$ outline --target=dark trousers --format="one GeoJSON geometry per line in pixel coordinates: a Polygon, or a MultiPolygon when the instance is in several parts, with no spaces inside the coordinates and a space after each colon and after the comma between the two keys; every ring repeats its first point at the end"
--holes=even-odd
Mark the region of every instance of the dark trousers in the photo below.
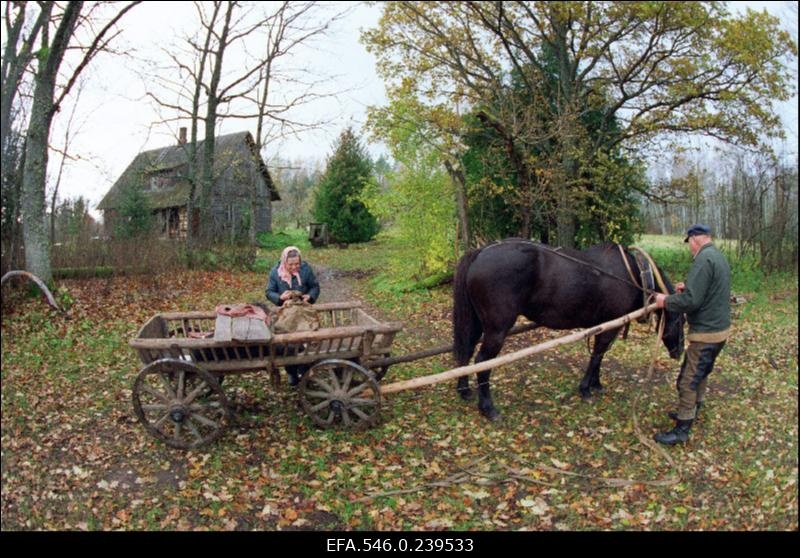
{"type": "MultiPolygon", "coordinates": [[[[295,365],[285,365],[284,368],[288,374],[294,374],[299,378],[311,368],[311,364],[299,364],[295,365]]],[[[290,344],[284,347],[277,347],[276,352],[276,356],[292,356],[296,355],[298,351],[302,349],[302,345],[299,346],[290,344]]]]}
{"type": "Polygon", "coordinates": [[[308,371],[311,367],[311,365],[286,365],[285,368],[288,374],[295,374],[299,378],[308,371]]]}
{"type": "Polygon", "coordinates": [[[685,354],[676,385],[679,395],[678,420],[691,420],[695,419],[696,404],[704,400],[707,384],[707,379],[713,369],[717,357],[725,345],[724,341],[719,343],[690,342],[685,354]]]}

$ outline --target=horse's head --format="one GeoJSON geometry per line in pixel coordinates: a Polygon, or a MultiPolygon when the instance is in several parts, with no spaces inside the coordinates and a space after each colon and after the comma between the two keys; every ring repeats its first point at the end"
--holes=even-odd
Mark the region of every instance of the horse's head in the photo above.
{"type": "Polygon", "coordinates": [[[669,312],[665,311],[663,316],[666,320],[663,337],[663,342],[668,351],[671,358],[675,359],[679,359],[683,353],[684,345],[684,335],[683,331],[684,321],[684,315],[680,313],[669,312]]]}
{"type": "MultiPolygon", "coordinates": [[[[670,312],[665,309],[658,312],[663,313],[660,319],[665,319],[664,330],[662,340],[669,353],[670,357],[674,359],[679,359],[683,353],[684,345],[684,325],[685,319],[683,313],[670,312]]],[[[673,286],[665,274],[661,272],[662,277],[669,294],[673,294],[675,291],[673,286]]]]}

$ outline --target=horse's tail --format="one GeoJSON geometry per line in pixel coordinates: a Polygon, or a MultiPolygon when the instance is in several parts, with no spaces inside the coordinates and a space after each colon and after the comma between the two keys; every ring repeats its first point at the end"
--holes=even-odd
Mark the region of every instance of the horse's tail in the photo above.
{"type": "Polygon", "coordinates": [[[458,263],[454,279],[453,300],[453,355],[458,366],[462,366],[468,363],[482,332],[481,323],[469,297],[467,289],[467,271],[481,250],[475,249],[464,254],[458,263]]]}

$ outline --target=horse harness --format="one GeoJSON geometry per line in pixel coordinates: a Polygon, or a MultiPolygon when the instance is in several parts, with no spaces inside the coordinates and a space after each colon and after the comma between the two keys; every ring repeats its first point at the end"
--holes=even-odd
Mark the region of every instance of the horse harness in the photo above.
{"type": "MultiPolygon", "coordinates": [[[[560,247],[553,248],[540,243],[533,242],[525,239],[514,239],[512,240],[501,240],[487,246],[484,249],[510,242],[521,242],[536,246],[558,256],[590,268],[597,273],[606,275],[640,290],[643,294],[644,306],[647,306],[650,300],[656,292],[656,286],[663,294],[669,294],[659,270],[648,253],[640,247],[630,246],[627,251],[633,256],[640,271],[640,281],[638,283],[626,256],[626,249],[620,244],[616,245],[629,276],[629,280],[602,269],[590,263],[568,255],[562,252],[560,247]]],[[[625,324],[622,334],[622,339],[627,338],[629,324],[625,324]]],[[[641,323],[647,323],[649,317],[644,317],[637,320],[641,323]]]]}
{"type": "Polygon", "coordinates": [[[636,279],[626,256],[626,250],[622,245],[617,244],[621,257],[629,276],[630,280],[621,277],[583,260],[568,255],[562,252],[560,247],[555,248],[539,243],[519,238],[521,239],[501,240],[486,246],[484,250],[506,243],[513,242],[526,243],[545,250],[553,254],[584,266],[591,268],[594,272],[606,275],[631,286],[641,291],[646,295],[645,300],[656,291],[656,285],[662,293],[669,294],[659,271],[649,254],[639,247],[631,246],[627,249],[634,258],[640,270],[640,283],[636,279]]]}

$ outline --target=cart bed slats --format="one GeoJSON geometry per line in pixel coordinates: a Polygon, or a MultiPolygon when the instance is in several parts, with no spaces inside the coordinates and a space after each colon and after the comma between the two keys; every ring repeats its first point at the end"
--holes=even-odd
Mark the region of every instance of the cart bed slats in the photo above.
{"type": "Polygon", "coordinates": [[[173,358],[196,363],[208,371],[221,372],[237,372],[271,368],[293,364],[307,364],[330,358],[361,359],[388,354],[395,335],[403,326],[398,322],[384,323],[377,320],[364,311],[359,302],[340,302],[314,305],[322,328],[315,331],[303,331],[274,335],[269,332],[263,322],[249,318],[232,318],[207,311],[167,312],[153,316],[129,343],[137,352],[141,361],[146,364],[161,358],[173,358]]]}

